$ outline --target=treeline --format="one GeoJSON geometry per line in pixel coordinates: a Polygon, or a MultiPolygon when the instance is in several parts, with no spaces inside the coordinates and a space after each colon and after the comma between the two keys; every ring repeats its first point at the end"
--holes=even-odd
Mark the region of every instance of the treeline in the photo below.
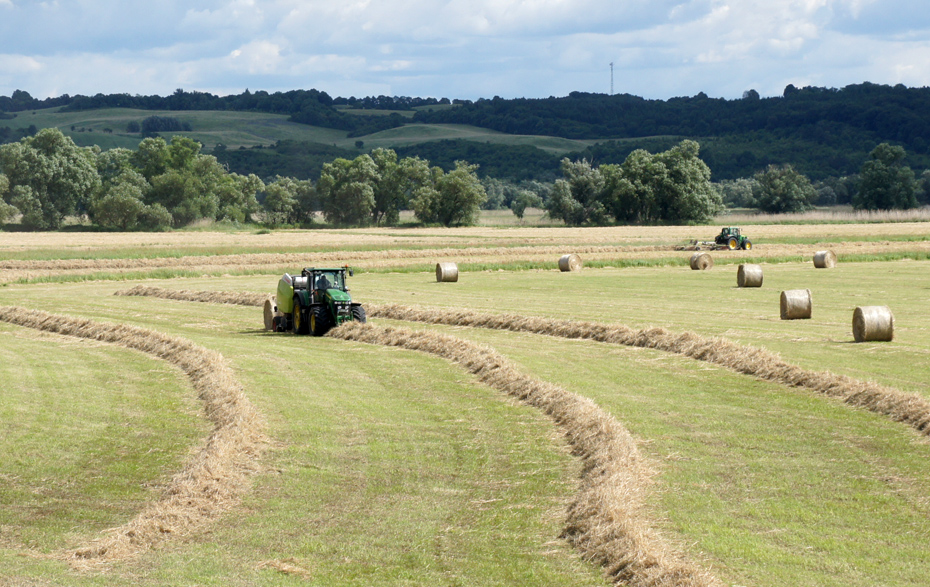
{"type": "Polygon", "coordinates": [[[312,225],[319,211],[330,225],[396,225],[400,210],[412,209],[420,222],[448,226],[471,224],[488,195],[475,173],[476,166],[460,161],[448,172],[420,158],[398,158],[394,150],[378,149],[350,160],[342,157],[323,164],[318,182],[278,176],[265,181],[254,174],[245,175],[231,172],[212,155],[201,153],[201,143],[176,135],[169,143],[160,137],[143,138],[137,150],[119,148],[103,151],[95,147],[79,147],[57,129],[42,129],[33,136],[0,147],[0,224],[19,216],[21,227],[31,230],[59,230],[68,216],[84,216],[102,228],[121,230],[160,230],[187,225],[202,219],[296,225],[312,225]]]}
{"type": "Polygon", "coordinates": [[[541,99],[482,99],[454,109],[416,113],[415,120],[419,122],[468,124],[514,134],[549,135],[575,139],[642,137],[661,135],[692,136],[718,136],[755,131],[803,130],[809,136],[822,138],[849,128],[874,134],[874,138],[901,143],[914,152],[925,153],[930,144],[930,88],[912,88],[865,83],[838,89],[787,86],[782,97],[761,98],[751,90],[740,100],[712,99],[701,93],[693,97],[672,98],[668,100],[648,100],[630,95],[610,95],[575,92],[566,97],[541,99]]]}

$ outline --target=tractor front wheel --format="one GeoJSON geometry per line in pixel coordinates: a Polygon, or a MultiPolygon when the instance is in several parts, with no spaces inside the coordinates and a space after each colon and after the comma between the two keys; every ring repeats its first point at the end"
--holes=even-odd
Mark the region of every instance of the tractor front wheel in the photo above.
{"type": "Polygon", "coordinates": [[[353,306],[351,310],[352,314],[353,320],[359,322],[364,323],[367,321],[366,310],[361,306],[353,306]]]}
{"type": "Polygon", "coordinates": [[[310,317],[310,330],[314,336],[323,336],[332,326],[329,314],[324,304],[313,308],[310,317]]]}
{"type": "Polygon", "coordinates": [[[752,245],[751,240],[747,239],[742,243],[742,248],[745,250],[750,250],[752,249],[752,245]]]}

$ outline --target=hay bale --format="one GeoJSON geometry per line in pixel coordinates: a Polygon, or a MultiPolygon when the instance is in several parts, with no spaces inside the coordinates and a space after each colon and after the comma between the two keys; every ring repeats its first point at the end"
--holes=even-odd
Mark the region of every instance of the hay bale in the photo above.
{"type": "Polygon", "coordinates": [[[276,307],[275,301],[270,298],[267,298],[264,303],[263,311],[264,315],[264,322],[265,330],[273,330],[273,320],[275,315],[276,307]]]}
{"type": "Polygon", "coordinates": [[[576,254],[566,254],[561,257],[558,262],[559,268],[562,272],[577,271],[581,270],[583,266],[581,258],[576,254]]]}
{"type": "Polygon", "coordinates": [[[436,268],[436,278],[437,282],[458,282],[458,269],[455,263],[448,262],[446,263],[437,263],[436,268]]]}
{"type": "Polygon", "coordinates": [[[812,312],[812,306],[811,293],[809,289],[803,289],[799,290],[790,290],[782,291],[780,300],[781,320],[803,319],[807,319],[811,318],[812,312]]]}
{"type": "Polygon", "coordinates": [[[813,258],[815,268],[832,268],[836,266],[837,259],[835,253],[831,250],[817,251],[813,258]]]}
{"type": "Polygon", "coordinates": [[[894,317],[888,306],[862,306],[855,308],[853,318],[853,334],[856,342],[880,341],[893,341],[894,317]]]}
{"type": "Polygon", "coordinates": [[[761,287],[763,282],[763,275],[762,266],[755,264],[740,264],[738,268],[737,277],[737,283],[739,288],[748,287],[761,287]]]}
{"type": "Polygon", "coordinates": [[[714,263],[711,255],[705,252],[696,252],[691,256],[690,263],[691,270],[707,270],[712,268],[714,263]]]}

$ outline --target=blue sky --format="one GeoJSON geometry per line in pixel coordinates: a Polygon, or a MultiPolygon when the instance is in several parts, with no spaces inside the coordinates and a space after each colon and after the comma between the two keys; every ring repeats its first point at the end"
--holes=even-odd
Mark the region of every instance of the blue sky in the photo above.
{"type": "Polygon", "coordinates": [[[0,0],[0,94],[8,96],[18,88],[40,98],[65,94],[123,93],[168,95],[178,88],[227,95],[249,90],[280,91],[315,88],[336,96],[396,95],[465,98],[564,96],[572,91],[609,93],[612,61],[614,91],[659,99],[705,93],[712,97],[737,98],[751,88],[766,96],[780,95],[786,85],[837,87],[864,82],[930,86],[930,13],[924,0],[221,0],[180,2],[175,0],[0,0]]]}

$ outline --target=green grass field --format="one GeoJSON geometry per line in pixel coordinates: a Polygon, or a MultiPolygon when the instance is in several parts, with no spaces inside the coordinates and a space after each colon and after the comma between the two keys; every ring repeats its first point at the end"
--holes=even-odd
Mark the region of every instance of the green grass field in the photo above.
{"type": "MultiPolygon", "coordinates": [[[[191,584],[206,585],[604,585],[600,568],[582,560],[559,535],[581,470],[555,426],[542,414],[482,385],[458,366],[425,354],[379,346],[264,332],[259,308],[112,296],[134,283],[100,282],[10,285],[0,288],[0,303],[146,327],[191,340],[224,355],[266,423],[272,442],[251,492],[235,510],[204,530],[93,572],[77,572],[52,554],[88,543],[109,527],[118,525],[151,498],[206,432],[193,391],[175,368],[133,351],[0,324],[0,377],[5,383],[0,422],[0,480],[0,584],[135,585],[191,584]]],[[[648,503],[656,527],[689,558],[710,569],[725,585],[923,586],[930,571],[930,444],[923,434],[887,418],[799,389],[771,383],[661,351],[511,332],[373,319],[375,324],[434,330],[491,346],[527,373],[593,400],[627,427],[658,471],[648,503]]],[[[551,270],[462,272],[458,283],[437,283],[432,271],[363,272],[350,279],[353,297],[363,302],[471,309],[689,331],[775,351],[789,363],[876,382],[930,398],[930,320],[925,309],[930,277],[925,261],[873,261],[816,270],[808,263],[765,263],[763,288],[737,289],[735,264],[697,272],[684,267],[587,268],[570,274],[551,270]],[[853,344],[852,309],[871,304],[889,305],[896,317],[894,342],[853,344]],[[811,288],[814,306],[811,320],[780,321],[779,292],[811,288]]],[[[155,280],[142,282],[174,289],[269,292],[278,274],[155,280]]],[[[141,255],[139,248],[99,250],[100,256],[141,255]]]]}

